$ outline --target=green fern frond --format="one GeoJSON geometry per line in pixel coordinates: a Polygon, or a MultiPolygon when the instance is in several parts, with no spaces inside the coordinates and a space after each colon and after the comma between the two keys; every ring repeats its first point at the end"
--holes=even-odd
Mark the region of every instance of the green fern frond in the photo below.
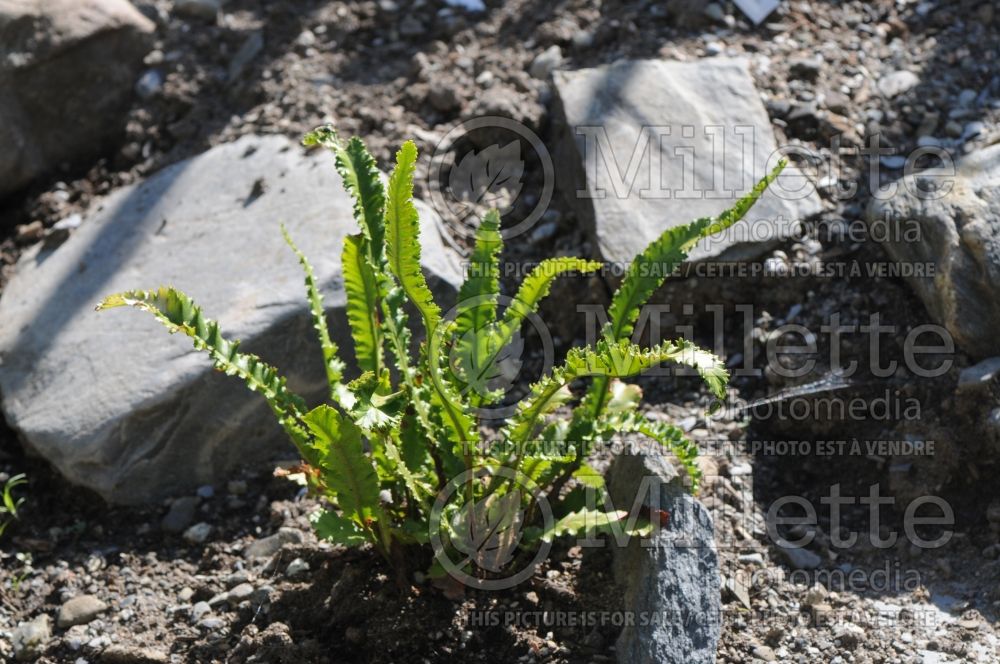
{"type": "Polygon", "coordinates": [[[346,311],[355,348],[355,356],[360,369],[378,374],[384,365],[382,349],[381,329],[378,319],[378,288],[376,277],[363,249],[364,239],[361,235],[346,236],[342,256],[342,267],[346,297],[346,311]]]}
{"type": "MultiPolygon", "coordinates": [[[[702,239],[724,231],[743,218],[764,193],[770,184],[774,182],[787,165],[788,161],[782,158],[771,171],[755,184],[751,191],[742,197],[731,207],[716,217],[714,222],[702,231],[702,239]]],[[[690,242],[688,249],[694,246],[697,240],[690,242]]]]}
{"type": "Polygon", "coordinates": [[[455,444],[455,454],[469,454],[469,449],[475,438],[475,422],[467,411],[467,406],[452,383],[445,379],[445,372],[442,367],[446,360],[442,342],[448,336],[449,323],[439,323],[439,329],[428,341],[425,364],[431,385],[430,395],[432,404],[440,414],[440,421],[449,440],[455,444]]]}
{"type": "Polygon", "coordinates": [[[346,188],[354,198],[354,214],[362,229],[369,252],[369,257],[374,267],[381,268],[384,261],[383,255],[385,231],[384,209],[385,205],[385,192],[382,180],[374,158],[367,150],[363,142],[357,137],[352,137],[344,148],[336,151],[336,163],[346,188]]]}
{"type": "Polygon", "coordinates": [[[504,344],[508,341],[528,316],[536,313],[541,301],[550,293],[553,282],[560,276],[571,272],[590,273],[600,269],[601,262],[572,257],[557,257],[542,260],[523,281],[507,309],[499,326],[500,338],[504,344]]]}
{"type": "Polygon", "coordinates": [[[427,341],[427,366],[434,402],[441,409],[441,419],[453,443],[464,446],[472,439],[474,423],[465,411],[465,407],[453,386],[445,380],[441,366],[445,338],[452,328],[441,321],[441,312],[428,286],[420,265],[419,220],[413,201],[413,178],[418,149],[412,141],[407,141],[396,154],[396,166],[390,176],[386,209],[387,230],[386,235],[388,267],[423,319],[427,341]]]}
{"type": "Polygon", "coordinates": [[[333,492],[337,502],[345,516],[364,528],[368,528],[378,513],[380,485],[373,462],[365,453],[361,429],[347,418],[343,417],[337,410],[327,405],[321,405],[304,416],[303,420],[315,436],[318,448],[324,455],[322,466],[325,483],[333,492]]]}
{"type": "Polygon", "coordinates": [[[282,223],[281,230],[285,241],[298,258],[304,273],[308,299],[315,328],[317,332],[322,351],[325,368],[331,396],[336,401],[339,397],[342,377],[345,365],[338,355],[338,349],[330,336],[322,296],[317,285],[314,270],[306,257],[298,248],[285,227],[282,223]]]}
{"type": "Polygon", "coordinates": [[[408,140],[397,153],[395,167],[390,176],[385,216],[386,220],[387,255],[389,270],[396,278],[410,300],[422,315],[428,340],[435,334],[441,317],[440,309],[434,300],[421,268],[419,236],[420,228],[418,214],[413,202],[413,179],[417,154],[416,144],[408,140]]]}
{"type": "MultiPolygon", "coordinates": [[[[484,385],[485,377],[494,372],[497,357],[504,351],[527,317],[537,312],[540,303],[549,293],[556,278],[570,272],[592,272],[600,268],[601,263],[573,257],[558,257],[544,260],[525,278],[512,301],[505,311],[502,320],[495,325],[481,330],[475,334],[475,343],[469,356],[461,356],[466,360],[465,365],[475,371],[475,375],[464,375],[465,384],[484,385]]],[[[482,391],[476,394],[477,405],[494,401],[503,393],[492,394],[482,391]]],[[[467,349],[460,347],[460,352],[467,349]]]]}
{"type": "Polygon", "coordinates": [[[495,322],[497,298],[499,291],[499,257],[503,244],[499,230],[500,218],[497,210],[491,210],[484,217],[477,230],[475,247],[469,261],[469,272],[459,291],[456,320],[454,333],[459,340],[468,332],[484,331],[495,322]]]}
{"type": "Polygon", "coordinates": [[[613,297],[609,312],[609,329],[607,336],[616,340],[630,336],[642,307],[678,265],[682,263],[699,240],[724,231],[744,217],[768,186],[785,167],[783,159],[771,173],[758,182],[750,192],[737,201],[735,205],[716,217],[701,218],[682,226],[669,228],[633,260],[613,297]]]}
{"type": "Polygon", "coordinates": [[[686,437],[683,430],[666,422],[653,421],[636,412],[621,412],[605,416],[597,424],[597,428],[604,433],[611,435],[617,433],[623,434],[636,433],[644,435],[670,450],[678,460],[690,478],[692,492],[697,491],[702,475],[701,471],[696,462],[698,451],[697,446],[686,437]]]}
{"type": "Polygon", "coordinates": [[[305,146],[324,146],[334,153],[336,167],[346,189],[354,199],[354,216],[360,227],[365,239],[365,253],[376,269],[382,266],[385,229],[384,211],[385,203],[385,191],[376,162],[359,137],[352,137],[345,145],[333,127],[328,125],[317,128],[306,134],[302,141],[305,146]]]}
{"type": "Polygon", "coordinates": [[[542,418],[562,402],[559,395],[572,381],[586,377],[623,378],[636,375],[663,362],[674,361],[686,362],[692,358],[691,345],[687,341],[667,342],[648,350],[626,341],[614,342],[600,340],[595,348],[573,348],[567,354],[565,362],[531,387],[529,395],[523,399],[505,428],[506,440],[521,444],[529,440],[542,418]]]}
{"type": "Polygon", "coordinates": [[[684,341],[683,346],[673,360],[674,362],[694,368],[714,396],[720,399],[724,398],[729,379],[729,375],[721,359],[712,353],[703,349],[692,343],[684,341]]]}
{"type": "Polygon", "coordinates": [[[365,531],[360,528],[354,521],[345,518],[332,510],[319,510],[310,516],[310,521],[316,531],[317,537],[321,540],[326,540],[349,547],[359,546],[369,541],[365,531]]]}
{"type": "Polygon", "coordinates": [[[124,306],[130,306],[149,312],[172,332],[180,332],[191,338],[196,349],[208,353],[216,368],[229,375],[241,378],[250,389],[263,395],[280,423],[306,459],[312,463],[316,461],[309,434],[300,421],[305,408],[304,401],[287,389],[286,381],[275,368],[265,363],[255,355],[238,352],[239,342],[227,340],[223,335],[218,323],[205,317],[201,309],[185,294],[171,287],[162,287],[154,291],[132,290],[108,296],[97,307],[97,311],[124,306]]]}
{"type": "MultiPolygon", "coordinates": [[[[699,240],[727,229],[743,218],[785,166],[786,162],[782,159],[773,170],[756,184],[750,192],[737,201],[735,205],[715,218],[702,218],[685,225],[668,229],[632,261],[621,284],[613,296],[609,312],[609,321],[604,332],[609,339],[618,340],[630,337],[642,307],[678,265],[682,263],[699,240]]],[[[607,395],[607,380],[597,380],[592,384],[589,402],[591,410],[588,416],[592,419],[601,416],[607,395]]]]}

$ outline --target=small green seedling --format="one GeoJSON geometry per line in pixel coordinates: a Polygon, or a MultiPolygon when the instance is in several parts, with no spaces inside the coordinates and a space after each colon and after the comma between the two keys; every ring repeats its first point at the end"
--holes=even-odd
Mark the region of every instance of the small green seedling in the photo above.
{"type": "Polygon", "coordinates": [[[27,480],[26,475],[22,473],[10,477],[4,484],[2,495],[2,504],[0,504],[0,536],[2,536],[9,525],[18,518],[18,511],[25,501],[25,497],[15,498],[13,490],[19,486],[27,484],[27,480]]]}

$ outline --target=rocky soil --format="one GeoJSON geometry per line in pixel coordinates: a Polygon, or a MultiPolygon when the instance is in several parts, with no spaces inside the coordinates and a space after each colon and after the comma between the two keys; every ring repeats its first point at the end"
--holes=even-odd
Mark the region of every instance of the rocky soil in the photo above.
{"type": "MultiPolygon", "coordinates": [[[[584,67],[627,57],[696,58],[721,54],[746,56],[781,142],[800,143],[818,156],[815,174],[826,211],[799,241],[786,243],[765,259],[773,275],[737,282],[689,278],[672,286],[669,295],[694,304],[752,302],[756,316],[747,330],[740,320],[727,322],[726,354],[737,367],[749,333],[752,352],[761,353],[770,328],[791,320],[816,329],[836,310],[861,319],[874,312],[903,330],[929,321],[917,298],[899,278],[859,275],[782,278],[781,267],[880,264],[886,259],[877,244],[852,233],[870,188],[866,155],[837,156],[830,139],[861,147],[875,134],[901,153],[876,155],[891,178],[903,150],[937,144],[961,154],[995,141],[1000,102],[997,7],[991,2],[784,2],[763,26],[751,27],[729,3],[710,3],[704,13],[669,12],[655,2],[489,2],[486,13],[472,13],[438,2],[262,2],[231,0],[215,22],[162,2],[136,3],[157,24],[155,48],[147,57],[121,149],[84,171],[68,171],[0,204],[1,288],[23,248],[39,241],[57,242],[79,222],[79,214],[114,189],[216,144],[250,133],[297,135],[324,120],[365,138],[383,167],[400,141],[414,136],[427,152],[454,122],[487,113],[516,117],[550,139],[548,67],[584,67]],[[853,196],[838,195],[838,187],[859,186],[853,196]]],[[[34,650],[40,662],[175,662],[436,661],[446,657],[474,661],[612,661],[617,626],[482,625],[487,612],[618,611],[605,550],[559,549],[532,581],[505,594],[459,596],[417,578],[413,597],[399,598],[386,568],[369,552],[347,552],[315,542],[306,519],[313,505],[267,467],[251,467],[232,481],[149,509],[112,508],[79,489],[66,486],[42,463],[24,457],[10,431],[1,432],[0,472],[29,474],[23,517],[0,539],[0,659],[34,650]]],[[[705,418],[706,399],[689,382],[648,379],[644,387],[655,410],[680,422],[703,447],[706,474],[716,476],[700,495],[716,517],[725,581],[721,662],[1000,662],[1000,508],[987,461],[965,460],[938,478],[924,473],[914,487],[879,455],[750,455],[754,440],[901,438],[888,422],[856,423],[857,429],[801,422],[790,430],[766,418],[705,418]],[[830,546],[829,519],[821,518],[813,546],[788,555],[768,538],[762,514],[779,495],[802,495],[817,502],[835,482],[845,495],[864,496],[875,482],[900,495],[944,494],[956,509],[957,533],[941,550],[920,550],[901,540],[890,548],[830,546]],[[885,570],[890,582],[842,590],[828,574],[885,570]]],[[[507,247],[504,260],[523,263],[559,252],[590,253],[572,212],[557,198],[545,220],[549,227],[507,247]]],[[[960,437],[952,393],[958,369],[971,362],[959,353],[956,370],[938,381],[887,379],[876,388],[908,390],[926,406],[924,426],[960,437]]],[[[750,402],[787,386],[779,376],[735,379],[734,397],[750,402]]],[[[583,334],[572,312],[553,310],[562,341],[583,334]]],[[[855,504],[841,520],[849,531],[868,531],[868,508],[855,504]]],[[[869,347],[850,344],[843,359],[868,360],[869,347]]],[[[899,527],[900,512],[884,509],[884,528],[899,527]]],[[[889,341],[890,353],[900,352],[903,334],[889,341]]],[[[691,315],[700,330],[711,316],[691,315]]]]}

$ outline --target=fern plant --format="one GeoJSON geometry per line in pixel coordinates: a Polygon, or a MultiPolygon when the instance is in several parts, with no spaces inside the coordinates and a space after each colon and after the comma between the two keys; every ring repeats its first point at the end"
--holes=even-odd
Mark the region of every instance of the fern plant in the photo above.
{"type": "Polygon", "coordinates": [[[437,517],[447,534],[445,546],[466,555],[465,566],[479,574],[500,572],[515,548],[528,549],[555,536],[608,525],[625,515],[573,504],[560,490],[573,478],[600,491],[602,476],[587,464],[587,449],[621,431],[646,435],[674,454],[697,486],[696,448],[676,426],[647,419],[637,411],[642,391],[621,381],[667,361],[695,368],[715,396],[723,397],[729,376],[717,357],[682,339],[644,349],[630,340],[640,308],[700,239],[722,231],[741,219],[784,165],[780,165],[728,212],[668,230],[633,260],[613,298],[606,327],[595,346],[571,349],[563,362],[531,387],[492,442],[481,437],[478,413],[504,396],[483,386],[527,316],[533,315],[559,275],[597,271],[600,262],[563,256],[542,261],[523,281],[509,306],[498,312],[500,223],[498,212],[489,212],[479,226],[467,278],[460,289],[454,316],[443,317],[421,270],[418,217],[412,195],[417,149],[412,141],[402,145],[387,184],[381,179],[374,159],[357,137],[344,141],[328,126],[307,133],[303,145],[329,148],[352,201],[360,232],[347,238],[341,255],[349,325],[360,375],[349,382],[329,330],[319,289],[310,263],[282,228],[305,273],[305,288],[329,384],[329,402],[311,409],[291,391],[277,370],[258,357],[240,351],[186,294],[169,287],[124,292],[105,298],[98,310],[130,305],[151,313],[171,331],[190,336],[196,348],[209,354],[216,368],[243,380],[251,390],[261,393],[302,457],[307,485],[326,504],[312,519],[319,537],[348,546],[370,544],[401,572],[429,540],[436,499],[453,478],[464,477],[455,500],[437,517]],[[556,516],[547,523],[523,523],[518,537],[508,516],[526,508],[527,521],[537,520],[528,503],[542,494],[553,504],[556,516]],[[591,385],[565,418],[554,411],[574,401],[571,385],[588,378],[591,385]],[[504,478],[514,476],[538,489],[532,497],[504,478]],[[510,533],[498,547],[500,532],[510,533]]]}

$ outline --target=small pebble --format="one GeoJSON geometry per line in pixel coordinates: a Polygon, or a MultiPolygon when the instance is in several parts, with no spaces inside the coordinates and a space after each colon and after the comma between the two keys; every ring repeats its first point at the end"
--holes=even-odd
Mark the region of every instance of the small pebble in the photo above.
{"type": "Polygon", "coordinates": [[[254,592],[254,588],[252,584],[248,583],[241,583],[228,592],[229,599],[231,604],[237,604],[250,598],[254,592]]]}
{"type": "Polygon", "coordinates": [[[774,652],[770,647],[762,645],[753,646],[752,654],[757,658],[767,662],[773,662],[777,660],[777,658],[774,652]]]}
{"type": "Polygon", "coordinates": [[[34,659],[42,650],[51,637],[51,625],[48,615],[43,614],[28,622],[19,623],[10,636],[10,640],[16,660],[34,659]]]}
{"type": "Polygon", "coordinates": [[[172,502],[169,510],[161,522],[161,527],[164,531],[172,533],[182,533],[190,526],[194,519],[197,507],[199,503],[199,498],[192,496],[187,496],[177,499],[172,502]]]}
{"type": "Polygon", "coordinates": [[[201,522],[190,527],[183,533],[183,538],[189,542],[196,544],[203,544],[208,538],[212,531],[211,525],[201,522]]]}
{"type": "Polygon", "coordinates": [[[61,630],[77,625],[88,624],[110,607],[93,595],[81,595],[68,600],[61,605],[57,619],[57,625],[61,630]]]}
{"type": "Polygon", "coordinates": [[[156,69],[149,69],[140,77],[135,86],[135,93],[142,99],[148,99],[159,93],[162,88],[164,81],[163,73],[156,69]]]}
{"type": "Polygon", "coordinates": [[[225,622],[222,618],[214,617],[206,618],[198,622],[198,626],[209,631],[216,631],[225,626],[225,622]]]}
{"type": "Polygon", "coordinates": [[[198,622],[204,615],[211,613],[211,607],[206,601],[199,601],[191,608],[191,616],[192,622],[198,622]]]}
{"type": "Polygon", "coordinates": [[[298,577],[306,574],[310,569],[309,563],[300,558],[296,558],[289,563],[285,571],[285,575],[290,578],[298,577]]]}
{"type": "Polygon", "coordinates": [[[556,68],[558,68],[562,63],[563,58],[561,48],[557,45],[553,45],[538,55],[532,62],[529,68],[529,74],[534,78],[544,80],[548,78],[556,68]]]}

